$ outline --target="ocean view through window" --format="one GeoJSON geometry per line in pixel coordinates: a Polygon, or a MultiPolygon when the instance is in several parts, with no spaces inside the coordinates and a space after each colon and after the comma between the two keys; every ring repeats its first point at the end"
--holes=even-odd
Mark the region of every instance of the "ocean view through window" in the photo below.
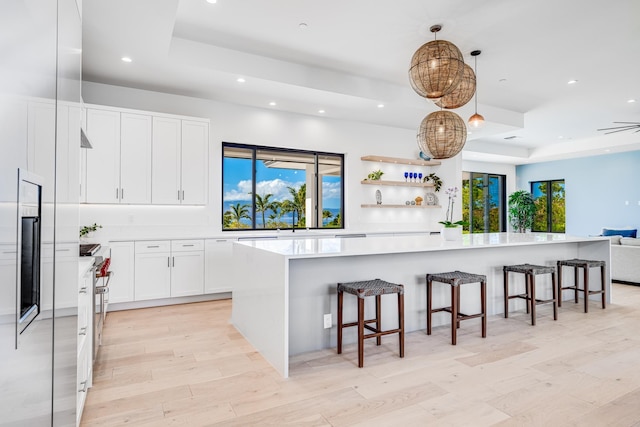
{"type": "Polygon", "coordinates": [[[222,214],[223,230],[293,229],[343,228],[344,220],[343,155],[339,154],[248,145],[223,142],[222,214]]]}

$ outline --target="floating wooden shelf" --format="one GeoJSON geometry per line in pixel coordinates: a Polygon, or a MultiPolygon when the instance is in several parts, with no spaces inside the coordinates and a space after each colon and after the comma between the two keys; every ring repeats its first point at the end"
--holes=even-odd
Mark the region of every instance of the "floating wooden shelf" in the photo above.
{"type": "Polygon", "coordinates": [[[439,205],[410,205],[402,204],[404,205],[396,204],[361,204],[362,209],[363,208],[415,208],[419,209],[438,208],[442,207],[439,205]]]}
{"type": "Polygon", "coordinates": [[[412,182],[394,181],[372,180],[361,180],[361,184],[371,185],[394,186],[398,186],[415,187],[424,188],[435,187],[434,183],[412,182]]]}
{"type": "Polygon", "coordinates": [[[391,157],[371,155],[361,157],[361,160],[365,161],[380,162],[388,163],[403,164],[419,166],[434,166],[441,165],[441,162],[436,160],[431,160],[427,161],[416,159],[408,159],[391,157]]]}

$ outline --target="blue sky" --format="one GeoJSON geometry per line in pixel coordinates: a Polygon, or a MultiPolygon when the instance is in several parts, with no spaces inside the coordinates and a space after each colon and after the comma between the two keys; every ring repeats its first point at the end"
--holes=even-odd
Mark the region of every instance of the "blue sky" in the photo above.
{"type": "MultiPolygon", "coordinates": [[[[257,187],[256,192],[261,195],[268,194],[273,194],[271,200],[279,201],[291,198],[287,187],[299,188],[305,181],[305,172],[300,170],[273,168],[265,167],[262,161],[257,161],[257,187]]],[[[224,202],[251,202],[251,159],[224,158],[223,195],[224,202]]],[[[332,176],[323,176],[323,207],[329,209],[340,209],[340,177],[332,176]]]]}

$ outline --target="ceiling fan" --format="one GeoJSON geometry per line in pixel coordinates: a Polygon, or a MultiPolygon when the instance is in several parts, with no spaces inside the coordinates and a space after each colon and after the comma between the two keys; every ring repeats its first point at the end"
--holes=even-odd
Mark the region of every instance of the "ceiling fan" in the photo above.
{"type": "Polygon", "coordinates": [[[615,124],[620,124],[621,126],[612,127],[608,128],[597,129],[597,131],[610,131],[604,134],[609,134],[619,132],[631,130],[635,129],[635,133],[640,132],[640,122],[612,122],[615,124]]]}

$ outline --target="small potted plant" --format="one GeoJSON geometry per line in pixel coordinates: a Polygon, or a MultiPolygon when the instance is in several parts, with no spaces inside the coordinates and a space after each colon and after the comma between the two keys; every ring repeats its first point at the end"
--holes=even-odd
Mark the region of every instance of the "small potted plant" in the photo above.
{"type": "Polygon", "coordinates": [[[508,210],[510,222],[515,231],[523,233],[532,227],[536,210],[535,202],[533,196],[530,192],[524,190],[520,190],[511,194],[508,199],[508,210]]]}
{"type": "Polygon", "coordinates": [[[379,169],[368,174],[367,179],[369,180],[376,181],[381,179],[381,176],[385,173],[379,169]]]}
{"type": "Polygon", "coordinates": [[[97,223],[92,224],[94,225],[84,226],[80,228],[79,236],[81,241],[85,241],[90,235],[91,233],[95,232],[98,228],[102,228],[102,226],[97,224],[97,223]]]}
{"type": "Polygon", "coordinates": [[[445,192],[448,196],[448,203],[445,221],[440,221],[438,222],[444,226],[440,233],[445,240],[457,240],[461,238],[462,234],[462,226],[469,225],[465,220],[453,221],[453,206],[459,190],[458,187],[450,187],[445,190],[445,192]]]}
{"type": "Polygon", "coordinates": [[[423,178],[423,182],[428,184],[429,180],[433,182],[435,189],[434,187],[435,192],[439,192],[441,188],[443,182],[442,181],[435,173],[430,173],[423,178]]]}

